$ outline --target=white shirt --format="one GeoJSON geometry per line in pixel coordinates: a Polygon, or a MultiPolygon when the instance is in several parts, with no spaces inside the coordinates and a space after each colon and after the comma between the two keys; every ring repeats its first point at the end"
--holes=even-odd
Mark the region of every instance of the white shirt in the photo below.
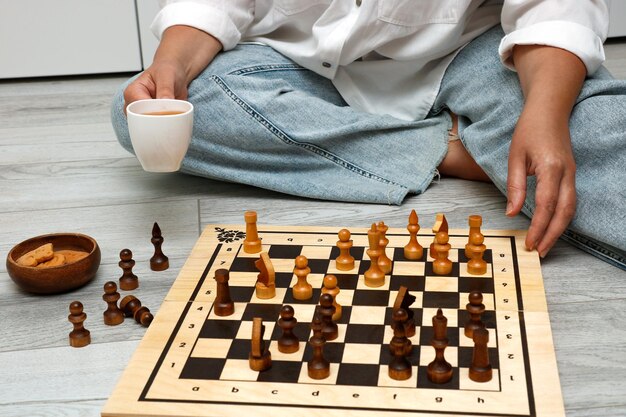
{"type": "Polygon", "coordinates": [[[270,46],[300,65],[330,79],[348,104],[360,110],[377,114],[387,114],[405,120],[419,120],[426,116],[436,97],[445,70],[460,48],[479,35],[500,22],[505,32],[498,51],[504,65],[512,69],[511,57],[513,46],[521,44],[541,44],[565,49],[577,55],[585,64],[590,75],[604,62],[603,44],[608,32],[608,10],[603,0],[307,0],[161,0],[162,9],[152,24],[152,30],[159,38],[166,28],[175,25],[188,25],[209,33],[222,43],[225,52],[242,42],[260,42],[270,46]]]}

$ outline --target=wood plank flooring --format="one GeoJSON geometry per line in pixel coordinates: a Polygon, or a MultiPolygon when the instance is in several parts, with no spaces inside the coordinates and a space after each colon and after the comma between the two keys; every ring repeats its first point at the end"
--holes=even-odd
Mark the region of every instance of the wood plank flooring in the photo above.
{"type": "MultiPolygon", "coordinates": [[[[14,244],[33,235],[63,231],[75,231],[94,236],[102,248],[102,265],[95,279],[85,287],[68,294],[41,297],[24,293],[9,279],[3,262],[0,266],[0,416],[97,416],[146,330],[132,322],[112,328],[101,323],[103,282],[117,279],[121,271],[117,265],[119,250],[130,247],[137,262],[135,272],[143,282],[136,295],[155,313],[203,227],[210,223],[241,223],[243,210],[256,209],[264,223],[341,226],[363,226],[380,219],[397,228],[405,224],[409,208],[415,208],[423,219],[431,219],[436,212],[445,212],[452,226],[463,227],[470,212],[483,214],[485,228],[527,228],[529,221],[522,217],[509,219],[504,216],[505,200],[493,186],[446,179],[434,184],[425,195],[409,198],[401,207],[339,203],[301,199],[239,185],[222,183],[178,174],[149,174],[142,171],[137,161],[117,144],[109,120],[109,104],[113,94],[128,75],[0,81],[0,254],[4,257],[14,244]],[[93,342],[86,349],[70,349],[66,337],[72,326],[67,322],[68,306],[74,298],[84,303],[93,342]],[[151,255],[150,232],[153,221],[159,221],[165,237],[164,250],[170,257],[171,269],[158,273],[150,272],[147,261],[151,255]]],[[[626,415],[626,273],[560,242],[542,265],[564,399],[568,416],[626,415]]],[[[607,66],[617,78],[626,78],[626,41],[622,39],[607,43],[607,66]]]]}

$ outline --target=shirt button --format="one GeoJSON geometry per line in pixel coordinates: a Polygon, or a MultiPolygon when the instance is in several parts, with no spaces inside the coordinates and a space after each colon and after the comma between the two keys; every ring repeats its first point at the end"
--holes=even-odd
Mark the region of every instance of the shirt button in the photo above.
{"type": "Polygon", "coordinates": [[[322,65],[322,66],[326,68],[330,68],[331,66],[331,64],[327,62],[323,62],[322,65]]]}
{"type": "Polygon", "coordinates": [[[361,6],[362,2],[362,0],[356,0],[356,6],[359,7],[361,6]]]}

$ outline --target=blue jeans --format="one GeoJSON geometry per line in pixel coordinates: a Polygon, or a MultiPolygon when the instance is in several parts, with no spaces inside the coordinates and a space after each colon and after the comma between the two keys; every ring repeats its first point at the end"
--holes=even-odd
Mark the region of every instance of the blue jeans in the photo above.
{"type": "MultiPolygon", "coordinates": [[[[447,130],[452,126],[447,108],[459,116],[459,132],[464,145],[501,191],[506,194],[507,162],[510,140],[524,102],[517,75],[501,65],[496,50],[503,33],[498,26],[474,40],[459,53],[447,70],[434,105],[428,117],[420,121],[402,121],[389,116],[364,113],[347,106],[330,81],[299,66],[269,47],[252,44],[238,46],[233,50],[220,54],[189,86],[189,99],[195,106],[194,135],[180,171],[200,176],[247,184],[304,197],[356,202],[400,204],[407,195],[423,193],[432,181],[447,150],[447,130]]],[[[602,68],[586,81],[570,120],[571,135],[577,166],[577,213],[563,238],[586,251],[626,270],[626,81],[615,80],[602,68]]],[[[123,110],[123,85],[114,101],[112,111],[113,125],[121,145],[133,152],[123,110]]],[[[535,179],[529,177],[529,191],[524,210],[526,215],[533,216],[535,179]]]]}

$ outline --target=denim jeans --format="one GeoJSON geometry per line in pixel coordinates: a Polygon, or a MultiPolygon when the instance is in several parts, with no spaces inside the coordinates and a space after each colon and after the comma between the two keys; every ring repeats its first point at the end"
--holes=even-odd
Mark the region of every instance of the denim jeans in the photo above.
{"type": "MultiPolygon", "coordinates": [[[[507,160],[511,137],[523,105],[523,98],[517,75],[501,65],[496,50],[503,34],[500,27],[495,27],[473,41],[460,51],[446,71],[432,110],[424,121],[404,121],[385,115],[368,114],[347,106],[330,81],[294,63],[269,47],[256,44],[243,44],[218,56],[189,86],[189,99],[195,106],[193,139],[180,171],[204,177],[248,184],[303,197],[356,202],[400,204],[407,195],[424,193],[437,173],[436,168],[446,154],[450,116],[446,108],[459,115],[459,133],[464,145],[501,191],[506,194],[507,160]]],[[[586,251],[626,270],[626,81],[614,80],[603,67],[594,76],[587,79],[571,116],[570,129],[577,166],[577,213],[563,238],[586,251]]],[[[124,84],[114,100],[112,111],[113,126],[122,146],[133,152],[123,111],[124,84]]],[[[533,216],[535,182],[531,176],[524,214],[533,216]]]]}

